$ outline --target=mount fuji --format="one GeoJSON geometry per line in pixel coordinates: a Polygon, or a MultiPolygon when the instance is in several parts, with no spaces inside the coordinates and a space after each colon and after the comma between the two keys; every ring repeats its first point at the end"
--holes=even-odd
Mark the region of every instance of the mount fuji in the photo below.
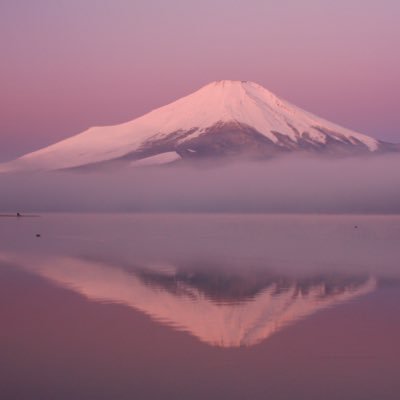
{"type": "Polygon", "coordinates": [[[157,109],[129,122],[113,126],[93,127],[81,133],[39,150],[25,155],[15,160],[0,166],[0,172],[24,170],[32,171],[80,168],[106,168],[118,166],[136,166],[173,163],[208,159],[221,160],[235,160],[239,158],[262,160],[293,152],[338,156],[373,154],[400,150],[399,145],[383,142],[332,123],[303,110],[278,97],[258,84],[252,82],[223,80],[211,83],[191,94],[163,107],[157,109]]]}

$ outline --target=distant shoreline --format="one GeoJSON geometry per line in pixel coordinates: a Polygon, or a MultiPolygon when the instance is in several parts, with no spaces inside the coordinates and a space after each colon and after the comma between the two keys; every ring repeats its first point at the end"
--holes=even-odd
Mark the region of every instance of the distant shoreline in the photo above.
{"type": "Polygon", "coordinates": [[[13,214],[0,214],[0,218],[3,217],[8,218],[6,217],[14,218],[18,218],[35,217],[40,217],[40,215],[34,214],[19,214],[21,215],[13,214]]]}

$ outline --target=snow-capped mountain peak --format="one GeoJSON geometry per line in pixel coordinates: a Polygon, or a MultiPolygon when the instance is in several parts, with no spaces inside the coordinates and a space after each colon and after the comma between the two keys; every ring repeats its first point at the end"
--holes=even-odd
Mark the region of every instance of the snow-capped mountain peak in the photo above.
{"type": "Polygon", "coordinates": [[[389,145],[367,136],[341,127],[305,111],[280,98],[255,82],[223,80],[210,83],[191,94],[150,112],[141,117],[119,125],[91,128],[79,134],[40,150],[26,155],[6,165],[0,166],[0,170],[31,169],[43,169],[47,170],[105,165],[117,162],[129,165],[137,165],[135,161],[151,157],[158,163],[174,161],[181,159],[200,159],[219,156],[243,156],[260,159],[268,159],[279,154],[297,151],[320,153],[335,155],[361,154],[393,149],[389,145]]]}

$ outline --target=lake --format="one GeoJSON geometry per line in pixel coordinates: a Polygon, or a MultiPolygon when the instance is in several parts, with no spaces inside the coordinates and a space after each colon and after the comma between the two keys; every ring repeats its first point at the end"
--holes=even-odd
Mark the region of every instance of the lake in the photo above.
{"type": "Polygon", "coordinates": [[[356,215],[180,214],[75,214],[71,213],[0,219],[0,398],[5,400],[90,399],[305,399],[399,400],[400,396],[400,216],[356,215]]]}

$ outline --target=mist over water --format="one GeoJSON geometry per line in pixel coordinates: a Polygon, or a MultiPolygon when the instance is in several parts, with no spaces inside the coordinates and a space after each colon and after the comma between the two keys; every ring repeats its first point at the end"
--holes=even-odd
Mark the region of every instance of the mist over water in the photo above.
{"type": "Polygon", "coordinates": [[[6,174],[0,175],[0,212],[86,211],[125,212],[247,212],[314,213],[400,213],[400,158],[397,154],[360,158],[328,159],[292,157],[286,157],[266,162],[242,162],[226,165],[183,165],[126,169],[107,172],[55,172],[6,174]]]}

